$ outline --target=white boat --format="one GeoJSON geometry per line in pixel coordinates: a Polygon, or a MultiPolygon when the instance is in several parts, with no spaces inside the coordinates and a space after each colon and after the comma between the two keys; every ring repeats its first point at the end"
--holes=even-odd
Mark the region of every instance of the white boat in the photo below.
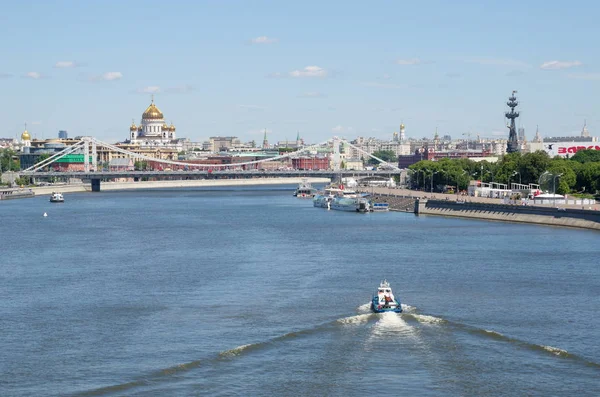
{"type": "Polygon", "coordinates": [[[62,193],[56,192],[52,192],[51,196],[49,201],[55,203],[60,203],[64,202],[64,195],[63,197],[62,193]]]}
{"type": "Polygon", "coordinates": [[[370,203],[368,199],[361,197],[335,197],[331,202],[330,207],[331,209],[352,212],[360,212],[365,213],[370,211],[370,203]]]}
{"type": "Polygon", "coordinates": [[[389,204],[387,203],[372,203],[371,210],[374,212],[384,212],[389,211],[389,204]]]}
{"type": "Polygon", "coordinates": [[[385,280],[381,282],[376,294],[373,295],[371,303],[371,310],[376,313],[391,312],[401,313],[402,309],[400,299],[396,298],[393,293],[389,283],[385,280]]]}
{"type": "Polygon", "coordinates": [[[324,189],[324,191],[316,194],[313,200],[313,206],[318,207],[353,212],[369,212],[371,209],[369,200],[353,190],[345,189],[344,185],[334,185],[332,184],[324,189]]]}
{"type": "Polygon", "coordinates": [[[312,198],[315,196],[316,190],[307,180],[303,180],[296,189],[294,193],[294,197],[303,198],[312,198]]]}

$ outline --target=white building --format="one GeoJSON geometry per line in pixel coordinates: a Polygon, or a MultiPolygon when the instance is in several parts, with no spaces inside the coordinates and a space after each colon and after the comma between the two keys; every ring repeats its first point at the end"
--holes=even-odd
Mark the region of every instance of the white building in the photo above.
{"type": "Polygon", "coordinates": [[[178,146],[176,139],[176,129],[172,122],[169,127],[165,121],[163,114],[154,103],[153,98],[151,103],[143,113],[141,123],[137,127],[134,122],[130,127],[129,143],[138,144],[141,146],[151,146],[174,147],[178,146]]]}

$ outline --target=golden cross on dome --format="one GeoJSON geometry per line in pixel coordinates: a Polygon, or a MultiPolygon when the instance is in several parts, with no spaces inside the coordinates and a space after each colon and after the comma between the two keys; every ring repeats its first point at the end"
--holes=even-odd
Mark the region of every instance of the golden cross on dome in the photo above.
{"type": "Polygon", "coordinates": [[[153,105],[154,101],[154,94],[152,94],[151,97],[152,99],[151,100],[153,105]]]}

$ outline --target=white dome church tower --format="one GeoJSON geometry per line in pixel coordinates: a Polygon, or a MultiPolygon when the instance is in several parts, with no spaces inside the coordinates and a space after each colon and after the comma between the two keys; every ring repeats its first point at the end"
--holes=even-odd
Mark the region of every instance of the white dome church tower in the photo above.
{"type": "Polygon", "coordinates": [[[165,145],[176,139],[176,127],[171,123],[170,127],[165,122],[163,114],[154,103],[153,96],[151,103],[144,112],[142,116],[141,124],[137,127],[134,122],[130,127],[130,131],[129,138],[132,143],[138,143],[142,145],[150,145],[154,146],[161,145],[165,145]]]}

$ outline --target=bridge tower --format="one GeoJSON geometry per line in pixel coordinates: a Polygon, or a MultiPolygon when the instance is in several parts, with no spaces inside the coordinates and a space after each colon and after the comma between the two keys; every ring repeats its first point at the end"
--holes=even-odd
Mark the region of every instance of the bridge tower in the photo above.
{"type": "Polygon", "coordinates": [[[93,138],[87,137],[83,137],[83,144],[82,149],[83,147],[84,165],[84,172],[97,171],[97,149],[96,142],[93,138]],[[90,156],[91,158],[91,168],[90,165],[90,156]]]}
{"type": "Polygon", "coordinates": [[[505,113],[506,118],[510,120],[510,124],[507,126],[509,129],[509,136],[507,146],[507,153],[513,153],[519,151],[519,145],[518,141],[516,128],[515,123],[515,119],[519,116],[519,112],[516,112],[515,109],[518,105],[517,99],[515,95],[518,91],[512,91],[512,94],[509,98],[507,104],[510,108],[510,111],[505,113]]]}

